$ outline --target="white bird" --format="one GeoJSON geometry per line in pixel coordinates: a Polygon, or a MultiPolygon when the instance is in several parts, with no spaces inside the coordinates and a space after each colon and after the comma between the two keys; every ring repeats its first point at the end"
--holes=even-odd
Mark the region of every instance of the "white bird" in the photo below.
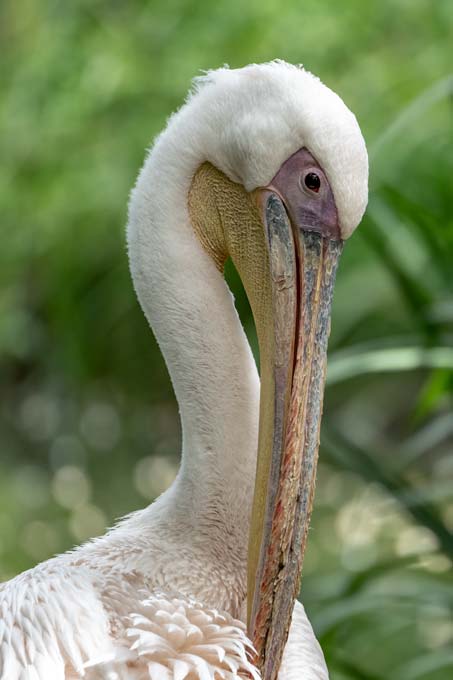
{"type": "Polygon", "coordinates": [[[35,567],[0,586],[0,680],[67,680],[81,678],[119,680],[234,680],[245,677],[286,680],[327,679],[324,657],[300,602],[295,603],[314,487],[331,298],[336,265],[342,243],[356,228],[366,207],[368,168],[366,149],[357,121],[341,99],[306,70],[279,61],[235,70],[223,68],[198,77],[185,105],[172,117],[150,151],[131,196],[128,235],[130,263],[136,292],[165,358],[179,405],[182,425],[182,460],[175,482],[152,505],[128,517],[103,536],[35,567]],[[251,301],[260,345],[261,379],[222,273],[226,257],[232,257],[251,301]]]}

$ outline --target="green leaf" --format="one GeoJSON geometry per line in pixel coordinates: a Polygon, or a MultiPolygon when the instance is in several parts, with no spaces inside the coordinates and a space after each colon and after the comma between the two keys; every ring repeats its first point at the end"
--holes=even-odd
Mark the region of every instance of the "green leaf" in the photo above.
{"type": "Polygon", "coordinates": [[[356,351],[352,348],[343,353],[337,353],[330,356],[328,365],[327,380],[327,385],[333,385],[352,378],[366,374],[375,373],[389,373],[404,371],[410,371],[422,369],[447,369],[453,371],[453,348],[447,347],[441,347],[425,348],[414,346],[408,347],[379,349],[367,351],[356,351]]]}

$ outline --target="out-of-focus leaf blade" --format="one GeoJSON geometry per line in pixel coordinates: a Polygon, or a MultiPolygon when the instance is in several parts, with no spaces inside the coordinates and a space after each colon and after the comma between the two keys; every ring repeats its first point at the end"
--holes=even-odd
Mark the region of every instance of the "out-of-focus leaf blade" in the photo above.
{"type": "Polygon", "coordinates": [[[409,371],[421,369],[428,369],[445,368],[453,370],[453,348],[447,347],[440,347],[426,348],[414,346],[415,347],[405,347],[378,349],[366,352],[356,352],[352,349],[345,353],[337,353],[330,357],[328,365],[327,384],[332,385],[364,374],[409,371]]]}

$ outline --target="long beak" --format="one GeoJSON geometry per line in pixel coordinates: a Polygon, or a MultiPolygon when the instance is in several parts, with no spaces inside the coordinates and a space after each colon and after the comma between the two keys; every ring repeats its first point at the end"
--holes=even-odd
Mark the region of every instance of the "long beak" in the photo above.
{"type": "Polygon", "coordinates": [[[294,602],[299,590],[302,562],[307,536],[314,492],[326,366],[327,343],[330,329],[330,309],[338,259],[342,249],[342,241],[302,228],[290,220],[279,196],[272,191],[264,190],[258,193],[268,252],[272,311],[259,338],[261,363],[261,398],[257,472],[250,535],[248,577],[248,627],[258,655],[257,661],[264,680],[276,680],[291,621],[294,602]]]}
{"type": "Polygon", "coordinates": [[[257,652],[257,662],[264,680],[276,680],[291,620],[294,602],[298,592],[303,553],[307,536],[314,489],[324,385],[331,301],[338,258],[342,248],[334,199],[326,178],[313,156],[303,147],[284,163],[268,187],[248,193],[209,163],[202,164],[194,177],[188,202],[192,226],[201,243],[222,272],[226,257],[231,257],[241,277],[253,311],[260,349],[261,394],[257,469],[252,514],[248,560],[248,629],[257,652]],[[300,178],[313,171],[321,178],[324,189],[312,197],[300,185],[300,178]]]}

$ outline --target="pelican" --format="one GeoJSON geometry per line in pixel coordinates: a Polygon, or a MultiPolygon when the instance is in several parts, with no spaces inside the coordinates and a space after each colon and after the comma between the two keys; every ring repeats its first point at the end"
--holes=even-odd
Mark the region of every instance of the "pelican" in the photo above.
{"type": "Polygon", "coordinates": [[[317,680],[329,677],[323,655],[301,604],[296,599],[314,491],[332,293],[338,259],[344,242],[359,224],[367,203],[368,162],[365,144],[355,117],[336,94],[303,68],[277,61],[233,70],[223,67],[197,78],[187,100],[154,143],[131,194],[127,237],[131,271],[136,293],[166,361],[179,406],[182,429],[182,460],[174,484],[151,505],[125,518],[103,536],[45,562],[7,582],[0,589],[0,680],[234,680],[247,677],[256,680],[317,680]],[[232,258],[250,300],[259,342],[261,379],[222,272],[227,258],[232,258]]]}

